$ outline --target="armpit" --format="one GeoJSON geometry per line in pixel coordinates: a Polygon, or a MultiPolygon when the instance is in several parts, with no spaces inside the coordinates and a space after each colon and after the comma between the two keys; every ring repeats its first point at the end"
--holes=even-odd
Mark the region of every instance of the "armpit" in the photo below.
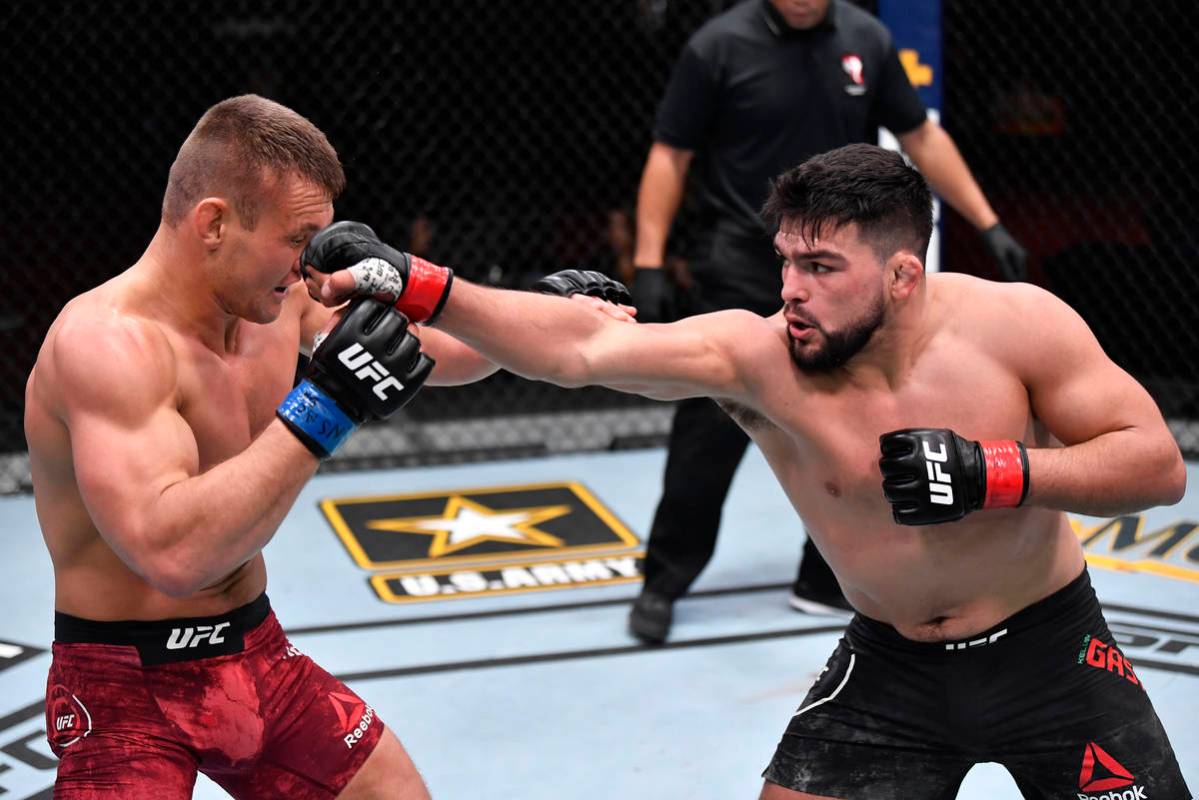
{"type": "Polygon", "coordinates": [[[739,424],[745,430],[754,430],[769,427],[773,427],[773,423],[763,415],[754,410],[729,400],[722,399],[716,401],[719,407],[739,424]]]}

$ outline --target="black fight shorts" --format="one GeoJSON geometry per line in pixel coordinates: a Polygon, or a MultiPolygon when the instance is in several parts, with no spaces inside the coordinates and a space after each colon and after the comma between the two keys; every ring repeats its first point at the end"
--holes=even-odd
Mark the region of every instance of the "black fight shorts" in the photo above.
{"type": "Polygon", "coordinates": [[[977,762],[998,762],[1010,772],[1024,797],[1048,800],[1187,800],[1191,798],[1166,735],[1134,667],[1114,643],[1085,570],[1074,582],[985,632],[962,642],[919,643],[905,638],[889,625],[856,614],[818,679],[792,719],[763,778],[793,790],[837,798],[899,800],[954,798],[967,771],[977,762]]]}

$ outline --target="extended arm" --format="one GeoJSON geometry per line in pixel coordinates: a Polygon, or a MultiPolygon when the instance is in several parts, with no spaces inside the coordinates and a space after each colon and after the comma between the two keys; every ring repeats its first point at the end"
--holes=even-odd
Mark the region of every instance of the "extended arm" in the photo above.
{"type": "MultiPolygon", "coordinates": [[[[421,327],[413,330],[420,339],[422,351],[436,362],[426,385],[435,386],[451,386],[467,384],[483,379],[500,369],[472,348],[439,331],[421,327]]],[[[327,331],[332,326],[337,308],[330,308],[311,298],[304,287],[300,286],[293,294],[295,301],[304,304],[301,319],[301,348],[309,353],[315,336],[321,330],[327,331]]]]}
{"type": "Polygon", "coordinates": [[[486,288],[458,280],[436,325],[516,374],[569,387],[596,384],[660,399],[700,396],[745,397],[746,389],[740,360],[746,348],[734,347],[739,340],[752,341],[766,321],[748,312],[733,311],[700,316],[668,325],[631,325],[593,308],[556,297],[486,288]]]}

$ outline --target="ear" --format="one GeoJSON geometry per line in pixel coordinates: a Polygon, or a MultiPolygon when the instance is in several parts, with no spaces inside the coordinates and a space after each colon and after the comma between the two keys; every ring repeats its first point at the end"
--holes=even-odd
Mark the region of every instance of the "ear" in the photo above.
{"type": "Polygon", "coordinates": [[[890,294],[895,301],[902,301],[907,299],[917,287],[924,275],[924,266],[921,260],[909,251],[900,250],[889,259],[887,265],[887,270],[890,277],[890,294]]]}
{"type": "Polygon", "coordinates": [[[196,235],[208,250],[215,250],[225,239],[227,232],[227,227],[231,219],[231,210],[227,201],[218,197],[209,197],[200,201],[193,210],[191,222],[196,235]]]}

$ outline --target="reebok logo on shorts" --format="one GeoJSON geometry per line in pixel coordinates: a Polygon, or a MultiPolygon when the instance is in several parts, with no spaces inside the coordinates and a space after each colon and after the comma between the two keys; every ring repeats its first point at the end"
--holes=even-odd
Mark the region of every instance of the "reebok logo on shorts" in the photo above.
{"type": "Polygon", "coordinates": [[[1079,780],[1078,800],[1149,800],[1142,785],[1134,785],[1135,779],[1129,770],[1094,742],[1089,742],[1084,750],[1079,780]],[[1101,794],[1091,794],[1095,792],[1104,792],[1101,794]]]}
{"type": "Polygon", "coordinates": [[[335,711],[342,732],[341,736],[348,749],[354,747],[363,737],[374,720],[375,714],[374,709],[355,696],[341,693],[334,692],[329,694],[329,699],[335,711]]]}

